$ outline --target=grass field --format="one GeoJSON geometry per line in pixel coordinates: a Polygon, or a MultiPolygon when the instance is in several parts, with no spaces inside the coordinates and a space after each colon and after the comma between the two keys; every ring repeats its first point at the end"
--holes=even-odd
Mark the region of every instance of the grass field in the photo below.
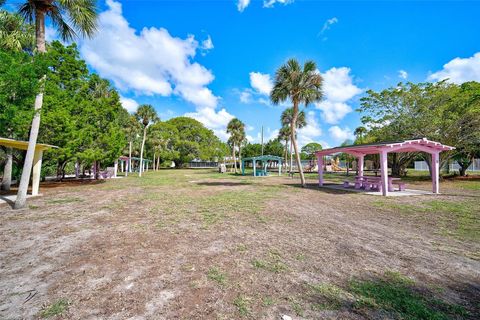
{"type": "MultiPolygon", "coordinates": [[[[298,180],[285,177],[254,178],[250,176],[222,175],[210,170],[163,170],[147,173],[141,179],[136,176],[96,183],[65,183],[43,189],[44,196],[29,200],[29,209],[14,211],[7,206],[0,207],[0,319],[39,318],[62,319],[240,319],[278,319],[285,314],[297,319],[477,319],[480,309],[480,180],[447,179],[441,183],[441,195],[387,198],[316,188],[316,174],[307,174],[309,188],[298,188],[298,180]]],[[[429,190],[429,180],[417,177],[408,180],[409,187],[429,190]]],[[[345,180],[344,176],[326,175],[327,180],[338,182],[345,180]]]]}

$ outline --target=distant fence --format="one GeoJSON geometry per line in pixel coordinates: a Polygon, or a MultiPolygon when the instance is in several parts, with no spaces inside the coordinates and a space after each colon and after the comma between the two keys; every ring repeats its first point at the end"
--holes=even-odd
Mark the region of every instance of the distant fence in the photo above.
{"type": "MultiPolygon", "coordinates": [[[[426,161],[415,161],[414,164],[414,170],[423,171],[428,171],[428,165],[426,161]]],[[[468,171],[480,171],[480,159],[474,159],[474,160],[467,170],[468,171]]],[[[449,171],[457,171],[460,169],[460,165],[456,162],[455,161],[448,164],[449,168],[448,166],[449,171]]],[[[446,170],[447,168],[447,164],[445,164],[442,168],[442,170],[446,170]]]]}
{"type": "Polygon", "coordinates": [[[217,168],[219,164],[218,162],[210,161],[190,161],[187,167],[190,168],[217,168]]]}

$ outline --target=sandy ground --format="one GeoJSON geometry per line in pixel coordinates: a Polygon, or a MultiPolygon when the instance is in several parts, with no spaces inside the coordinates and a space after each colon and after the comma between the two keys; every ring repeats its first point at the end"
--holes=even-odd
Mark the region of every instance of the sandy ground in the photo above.
{"type": "MultiPolygon", "coordinates": [[[[480,311],[480,245],[478,241],[449,235],[441,231],[450,226],[439,225],[439,218],[432,214],[396,212],[396,206],[384,206],[379,197],[350,193],[342,193],[316,188],[314,184],[305,189],[297,187],[295,179],[272,177],[261,179],[228,177],[220,178],[202,170],[147,173],[148,180],[140,182],[135,178],[113,180],[99,184],[79,184],[43,189],[44,197],[29,200],[29,209],[14,211],[5,205],[0,208],[0,319],[33,319],[38,317],[42,309],[61,299],[69,301],[68,309],[60,319],[237,319],[241,317],[259,319],[279,319],[284,313],[296,319],[346,319],[389,318],[394,316],[379,313],[359,311],[347,303],[338,308],[319,310],[311,307],[317,298],[310,293],[309,286],[326,283],[342,287],[351,279],[370,279],[381,276],[386,270],[393,270],[414,279],[419,290],[448,302],[464,306],[469,313],[465,318],[475,319],[480,311]],[[224,280],[215,280],[211,274],[213,269],[220,270],[224,280]],[[158,183],[154,179],[168,174],[168,181],[158,183]]],[[[456,184],[447,184],[442,196],[422,196],[396,200],[395,204],[409,205],[432,199],[450,201],[461,199],[480,202],[480,192],[459,190],[456,184]]],[[[428,183],[417,183],[418,188],[429,188],[428,183]]]]}

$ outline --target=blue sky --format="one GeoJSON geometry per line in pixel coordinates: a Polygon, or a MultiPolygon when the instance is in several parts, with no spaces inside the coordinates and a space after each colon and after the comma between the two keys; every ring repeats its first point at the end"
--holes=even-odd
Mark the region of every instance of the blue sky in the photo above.
{"type": "Polygon", "coordinates": [[[458,83],[470,80],[480,81],[480,45],[478,40],[480,3],[463,1],[448,2],[444,1],[290,1],[286,0],[268,1],[173,1],[109,0],[101,3],[100,30],[94,39],[81,42],[81,54],[93,70],[112,81],[121,93],[125,107],[131,110],[138,104],[149,103],[155,107],[163,120],[185,114],[197,118],[225,140],[225,125],[234,116],[247,124],[249,140],[258,142],[260,127],[264,126],[266,139],[275,136],[281,112],[286,106],[272,106],[268,101],[268,93],[275,70],[289,58],[294,57],[302,61],[314,59],[325,79],[325,100],[306,109],[308,126],[299,133],[300,144],[316,141],[326,146],[335,146],[351,136],[353,131],[359,124],[360,115],[354,111],[366,89],[380,90],[396,84],[400,81],[435,81],[446,78],[458,83]]]}

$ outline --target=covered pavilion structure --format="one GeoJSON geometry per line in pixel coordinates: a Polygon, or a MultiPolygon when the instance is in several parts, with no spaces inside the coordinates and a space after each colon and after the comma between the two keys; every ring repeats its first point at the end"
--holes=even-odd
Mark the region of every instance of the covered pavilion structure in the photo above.
{"type": "Polygon", "coordinates": [[[278,164],[278,173],[279,177],[281,174],[281,170],[283,158],[277,156],[269,155],[261,155],[259,156],[242,158],[241,160],[242,164],[242,175],[245,175],[245,163],[248,162],[252,162],[253,170],[253,175],[254,177],[259,176],[267,176],[267,172],[268,164],[272,162],[274,162],[278,164]],[[258,171],[256,167],[258,161],[261,165],[261,169],[259,170],[258,171]]]}
{"type": "MultiPolygon", "coordinates": [[[[128,156],[120,156],[118,160],[120,163],[120,172],[124,173],[125,171],[129,172],[138,171],[138,170],[140,166],[140,158],[138,157],[133,157],[129,158],[128,156]],[[128,160],[131,160],[131,164],[129,163],[130,161],[128,160]],[[135,164],[136,161],[136,166],[135,164]]],[[[142,159],[142,165],[143,163],[142,172],[144,172],[148,171],[149,164],[153,161],[149,159],[142,159]]]]}
{"type": "Polygon", "coordinates": [[[380,173],[381,191],[383,196],[388,196],[389,191],[388,162],[388,153],[413,152],[424,152],[431,155],[432,193],[439,193],[439,156],[442,151],[449,151],[456,148],[423,138],[418,139],[368,144],[353,145],[321,150],[315,153],[318,161],[318,172],[319,186],[324,186],[323,171],[323,157],[338,153],[346,153],[356,157],[358,165],[358,176],[363,178],[364,164],[364,156],[372,154],[380,154],[380,173]]]}
{"type": "MultiPolygon", "coordinates": [[[[31,195],[36,197],[39,193],[39,187],[41,176],[41,170],[43,154],[44,151],[53,148],[59,148],[56,146],[45,144],[37,143],[35,147],[32,172],[32,188],[31,195]]],[[[0,138],[0,146],[4,146],[8,148],[12,148],[22,150],[28,150],[28,141],[23,141],[5,138],[0,138]]]]}

